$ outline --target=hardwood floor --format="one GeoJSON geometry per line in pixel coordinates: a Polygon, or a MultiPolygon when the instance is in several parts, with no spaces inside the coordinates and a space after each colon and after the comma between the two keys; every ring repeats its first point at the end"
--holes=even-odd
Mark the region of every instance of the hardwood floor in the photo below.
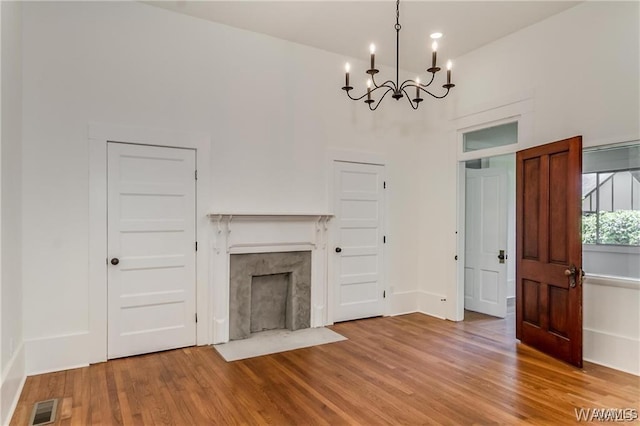
{"type": "Polygon", "coordinates": [[[57,425],[115,424],[166,424],[189,425],[227,424],[367,424],[571,424],[576,422],[575,408],[640,408],[640,378],[589,363],[582,370],[572,367],[515,342],[509,321],[471,315],[462,323],[445,322],[419,313],[395,317],[377,318],[336,324],[332,329],[348,337],[347,341],[228,363],[212,347],[197,347],[115,360],[85,368],[29,377],[11,424],[26,426],[34,401],[61,397],[57,425]]]}

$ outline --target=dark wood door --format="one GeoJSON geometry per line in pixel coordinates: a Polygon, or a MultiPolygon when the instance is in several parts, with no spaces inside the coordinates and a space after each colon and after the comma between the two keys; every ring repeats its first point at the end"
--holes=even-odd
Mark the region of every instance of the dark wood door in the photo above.
{"type": "Polygon", "coordinates": [[[517,254],[516,281],[516,337],[522,342],[550,355],[580,367],[582,366],[582,259],[581,236],[581,202],[582,138],[579,136],[518,152],[516,164],[517,254]]]}

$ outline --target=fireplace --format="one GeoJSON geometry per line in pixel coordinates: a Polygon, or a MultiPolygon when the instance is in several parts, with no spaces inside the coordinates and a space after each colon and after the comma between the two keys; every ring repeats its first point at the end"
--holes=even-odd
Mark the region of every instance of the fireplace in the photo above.
{"type": "Polygon", "coordinates": [[[249,337],[253,333],[263,330],[283,328],[293,330],[312,327],[320,327],[329,324],[327,303],[329,291],[327,284],[327,243],[329,214],[247,214],[213,213],[209,215],[212,224],[211,293],[213,321],[211,325],[211,342],[216,344],[249,337]]]}
{"type": "Polygon", "coordinates": [[[285,328],[293,331],[310,327],[311,275],[311,251],[296,251],[294,252],[280,252],[245,254],[231,254],[230,259],[229,308],[229,340],[246,339],[252,333],[268,330],[285,328]]]}

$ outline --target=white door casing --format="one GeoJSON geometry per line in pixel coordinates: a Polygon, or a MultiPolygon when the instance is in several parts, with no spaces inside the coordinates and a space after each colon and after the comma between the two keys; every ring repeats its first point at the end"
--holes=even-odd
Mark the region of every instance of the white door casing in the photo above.
{"type": "Polygon", "coordinates": [[[187,346],[196,345],[196,251],[196,213],[195,150],[115,143],[108,143],[108,248],[108,359],[187,346]]]}
{"type": "Polygon", "coordinates": [[[335,232],[334,247],[330,248],[329,256],[333,256],[334,274],[334,300],[333,321],[342,321],[377,316],[384,314],[383,234],[384,224],[383,220],[384,204],[384,166],[379,165],[334,161],[334,228],[335,232]]]}
{"type": "Polygon", "coordinates": [[[505,256],[510,254],[506,252],[507,246],[507,173],[505,169],[489,168],[485,169],[466,169],[465,236],[464,294],[465,302],[465,309],[505,318],[507,309],[507,263],[499,263],[499,250],[504,250],[505,256]]]}

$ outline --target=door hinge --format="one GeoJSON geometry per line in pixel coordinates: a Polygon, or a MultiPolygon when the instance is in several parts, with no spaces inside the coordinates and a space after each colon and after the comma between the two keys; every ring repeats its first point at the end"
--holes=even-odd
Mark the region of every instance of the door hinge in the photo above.
{"type": "Polygon", "coordinates": [[[195,245],[195,251],[198,251],[198,243],[196,240],[195,245]]]}
{"type": "Polygon", "coordinates": [[[384,290],[383,293],[383,298],[386,298],[386,290],[384,290]]]}
{"type": "Polygon", "coordinates": [[[195,180],[198,180],[198,172],[196,169],[194,174],[195,176],[195,180]]]}
{"type": "Polygon", "coordinates": [[[383,244],[386,244],[386,236],[383,236],[383,244]]]}
{"type": "Polygon", "coordinates": [[[195,314],[195,321],[197,324],[198,320],[198,316],[196,312],[195,314]]]}
{"type": "Polygon", "coordinates": [[[386,189],[386,181],[383,181],[383,189],[386,189]]]}

